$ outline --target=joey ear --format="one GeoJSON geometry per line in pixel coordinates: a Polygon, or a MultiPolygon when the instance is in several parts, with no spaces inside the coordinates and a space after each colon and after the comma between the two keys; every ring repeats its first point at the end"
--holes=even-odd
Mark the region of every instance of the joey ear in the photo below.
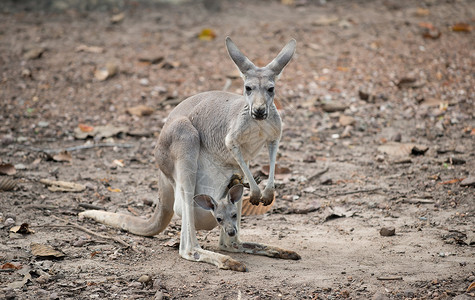
{"type": "Polygon", "coordinates": [[[212,210],[214,211],[216,207],[217,206],[215,201],[211,196],[203,194],[198,194],[193,197],[194,201],[202,208],[206,210],[212,210]]]}
{"type": "Polygon", "coordinates": [[[296,41],[295,39],[291,39],[287,44],[280,52],[275,59],[266,66],[266,68],[270,69],[274,72],[276,77],[278,77],[289,62],[293,56],[296,48],[296,41]]]}
{"type": "Polygon", "coordinates": [[[226,43],[226,47],[229,55],[242,74],[244,74],[248,71],[256,68],[254,64],[241,52],[231,39],[230,37],[227,37],[225,43],[226,43]]]}
{"type": "Polygon", "coordinates": [[[237,184],[230,188],[229,193],[228,191],[229,196],[229,200],[234,204],[241,200],[243,193],[243,185],[239,184],[237,184]]]}

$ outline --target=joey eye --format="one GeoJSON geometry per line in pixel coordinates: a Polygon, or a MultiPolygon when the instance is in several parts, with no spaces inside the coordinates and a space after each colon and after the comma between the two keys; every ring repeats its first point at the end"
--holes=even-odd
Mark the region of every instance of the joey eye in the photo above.
{"type": "Polygon", "coordinates": [[[238,218],[237,217],[237,214],[233,214],[232,217],[234,219],[238,218]]]}
{"type": "Polygon", "coordinates": [[[220,223],[222,222],[222,218],[218,218],[220,217],[216,218],[217,222],[220,223]]]}
{"type": "Polygon", "coordinates": [[[273,92],[274,94],[274,87],[271,87],[267,89],[268,93],[272,94],[273,92]]]}
{"type": "Polygon", "coordinates": [[[249,86],[245,86],[246,92],[248,92],[248,93],[252,91],[252,88],[249,86]]]}

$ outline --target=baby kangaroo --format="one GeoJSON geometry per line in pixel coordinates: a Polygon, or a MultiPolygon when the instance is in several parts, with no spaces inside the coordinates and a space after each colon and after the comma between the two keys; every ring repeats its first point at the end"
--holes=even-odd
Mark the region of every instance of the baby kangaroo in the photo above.
{"type": "Polygon", "coordinates": [[[240,95],[219,91],[201,93],[184,100],[172,110],[161,131],[155,151],[156,160],[159,166],[158,175],[159,201],[152,216],[148,219],[122,214],[92,210],[79,214],[100,222],[138,235],[153,236],[164,230],[175,213],[182,218],[179,254],[185,259],[210,263],[224,269],[245,271],[247,267],[229,256],[202,249],[199,244],[196,235],[196,230],[211,230],[219,224],[221,228],[219,244],[222,250],[232,252],[242,252],[286,259],[301,259],[296,252],[256,243],[242,242],[239,235],[242,204],[241,200],[243,189],[241,185],[228,188],[229,181],[236,174],[246,177],[250,187],[250,203],[268,205],[274,200],[274,176],[276,156],[281,134],[281,119],[274,103],[275,83],[284,68],[292,58],[296,45],[295,40],[291,40],[281,51],[276,58],[265,67],[256,67],[237,47],[228,36],[226,40],[226,47],[231,58],[241,72],[244,82],[244,95],[240,95]],[[269,178],[265,189],[261,192],[248,167],[249,161],[255,158],[265,144],[268,149],[270,163],[269,178]]]}

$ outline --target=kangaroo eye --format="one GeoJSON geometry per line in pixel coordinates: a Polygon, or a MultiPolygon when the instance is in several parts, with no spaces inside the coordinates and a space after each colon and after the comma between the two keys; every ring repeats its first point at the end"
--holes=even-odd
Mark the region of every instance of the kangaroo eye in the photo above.
{"type": "Polygon", "coordinates": [[[220,223],[222,222],[222,218],[218,218],[220,217],[216,218],[217,222],[220,223]]]}
{"type": "Polygon", "coordinates": [[[249,86],[245,86],[245,88],[247,92],[251,92],[252,90],[253,89],[249,86]]]}
{"type": "Polygon", "coordinates": [[[267,89],[268,93],[274,93],[274,87],[271,87],[267,89]]]}

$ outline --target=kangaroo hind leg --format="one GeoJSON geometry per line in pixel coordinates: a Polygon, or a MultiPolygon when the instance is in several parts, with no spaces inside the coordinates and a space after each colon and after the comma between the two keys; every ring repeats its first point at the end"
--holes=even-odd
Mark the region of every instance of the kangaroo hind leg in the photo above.
{"type": "Polygon", "coordinates": [[[246,271],[246,267],[241,263],[228,256],[202,249],[199,244],[196,235],[194,204],[193,199],[196,189],[198,169],[198,161],[200,153],[200,141],[198,132],[188,119],[183,118],[174,121],[173,140],[170,146],[170,152],[174,155],[175,203],[175,211],[179,210],[182,220],[179,252],[181,256],[187,260],[205,262],[215,265],[223,269],[229,269],[237,271],[246,271]]]}

